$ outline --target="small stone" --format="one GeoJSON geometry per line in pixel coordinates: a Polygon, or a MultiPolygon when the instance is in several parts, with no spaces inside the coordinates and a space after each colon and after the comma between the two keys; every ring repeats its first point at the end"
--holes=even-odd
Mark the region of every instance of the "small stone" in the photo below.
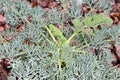
{"type": "Polygon", "coordinates": [[[4,31],[4,30],[3,26],[0,26],[0,32],[4,31]]]}

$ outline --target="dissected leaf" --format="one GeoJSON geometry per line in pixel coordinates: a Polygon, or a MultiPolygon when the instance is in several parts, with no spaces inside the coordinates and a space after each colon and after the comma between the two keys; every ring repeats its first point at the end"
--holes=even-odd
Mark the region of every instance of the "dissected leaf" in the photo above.
{"type": "Polygon", "coordinates": [[[86,17],[83,21],[83,24],[84,22],[85,26],[90,27],[97,27],[99,25],[105,25],[103,24],[107,25],[111,25],[113,22],[112,23],[112,19],[111,19],[107,16],[103,14],[94,14],[96,15],[86,17]]]}
{"type": "Polygon", "coordinates": [[[75,27],[77,26],[81,26],[82,24],[80,21],[80,19],[76,19],[72,20],[72,21],[75,27]]]}
{"type": "Polygon", "coordinates": [[[51,24],[49,25],[49,29],[54,37],[58,42],[61,46],[65,41],[66,43],[66,39],[61,31],[55,26],[51,24]]]}
{"type": "Polygon", "coordinates": [[[82,21],[81,23],[80,19],[75,19],[73,20],[72,21],[73,25],[74,23],[75,28],[75,32],[78,33],[80,31],[80,27],[82,27],[82,21]]]}

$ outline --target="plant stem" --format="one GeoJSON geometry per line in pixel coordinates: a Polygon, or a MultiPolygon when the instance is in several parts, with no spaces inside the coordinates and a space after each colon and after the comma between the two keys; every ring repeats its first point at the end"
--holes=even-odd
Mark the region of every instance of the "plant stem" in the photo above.
{"type": "Polygon", "coordinates": [[[58,62],[60,74],[62,70],[61,65],[61,54],[63,54],[59,51],[62,49],[58,49],[58,62]]]}
{"type": "Polygon", "coordinates": [[[68,43],[72,40],[73,37],[77,35],[77,33],[73,33],[71,37],[67,40],[67,44],[68,43]]]}
{"type": "Polygon", "coordinates": [[[61,59],[58,59],[59,71],[61,72],[62,71],[61,66],[61,59]]]}

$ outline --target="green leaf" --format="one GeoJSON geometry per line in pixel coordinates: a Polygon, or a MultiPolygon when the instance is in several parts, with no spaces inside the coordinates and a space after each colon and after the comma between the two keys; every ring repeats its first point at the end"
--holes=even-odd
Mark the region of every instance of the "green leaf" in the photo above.
{"type": "Polygon", "coordinates": [[[82,21],[81,23],[80,19],[73,19],[72,22],[74,24],[75,28],[75,32],[78,33],[80,32],[80,27],[82,27],[82,21]]]}
{"type": "Polygon", "coordinates": [[[73,19],[72,21],[75,27],[82,26],[82,23],[81,23],[80,19],[73,19]]]}
{"type": "Polygon", "coordinates": [[[112,19],[107,16],[103,14],[94,14],[93,16],[89,16],[84,19],[83,22],[85,25],[85,26],[90,27],[97,27],[99,25],[104,25],[104,24],[109,26],[110,25],[113,23],[112,19]]]}
{"type": "Polygon", "coordinates": [[[62,32],[55,26],[51,24],[49,25],[49,29],[56,40],[58,41],[59,45],[61,45],[68,40],[64,37],[64,36],[62,32]]]}

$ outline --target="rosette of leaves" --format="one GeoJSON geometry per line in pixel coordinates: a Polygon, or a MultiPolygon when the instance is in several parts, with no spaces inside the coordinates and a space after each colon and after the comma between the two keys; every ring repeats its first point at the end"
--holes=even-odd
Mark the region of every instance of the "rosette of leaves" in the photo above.
{"type": "MultiPolygon", "coordinates": [[[[50,50],[51,54],[54,55],[52,54],[56,55],[57,55],[57,59],[60,73],[60,75],[63,70],[63,67],[67,67],[65,66],[69,65],[70,68],[70,65],[69,64],[71,63],[69,61],[73,62],[74,61],[73,54],[77,49],[75,49],[75,46],[71,46],[70,43],[71,41],[74,37],[75,36],[77,35],[76,32],[74,33],[67,39],[59,29],[55,26],[51,24],[47,26],[44,27],[47,29],[47,30],[50,36],[53,40],[55,43],[56,45],[57,43],[57,47],[55,48],[57,48],[55,52],[55,54],[54,53],[54,51],[51,52],[50,50]]],[[[80,50],[80,49],[79,48],[78,52],[83,52],[81,51],[80,50]]]]}

